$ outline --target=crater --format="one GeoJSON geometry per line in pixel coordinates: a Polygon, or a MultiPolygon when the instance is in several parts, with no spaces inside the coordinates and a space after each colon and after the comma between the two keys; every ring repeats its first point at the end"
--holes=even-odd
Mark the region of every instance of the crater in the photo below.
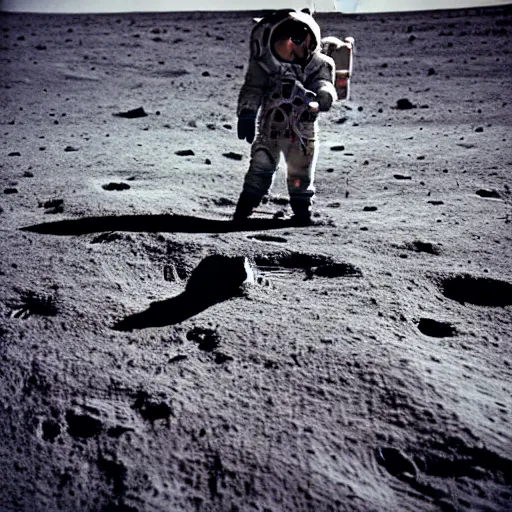
{"type": "Polygon", "coordinates": [[[376,454],[377,461],[393,476],[400,477],[404,474],[416,475],[418,471],[416,466],[409,456],[408,456],[402,451],[393,447],[378,447],[376,454]]]}
{"type": "Polygon", "coordinates": [[[172,408],[164,401],[154,400],[149,394],[141,390],[137,394],[136,399],[132,407],[134,409],[147,421],[154,422],[157,420],[168,420],[172,413],[172,408]]]}
{"type": "MultiPolygon", "coordinates": [[[[189,74],[189,71],[188,71],[184,69],[170,69],[168,70],[160,70],[153,73],[153,75],[165,78],[176,78],[184,76],[189,74]]],[[[181,42],[181,40],[177,39],[173,41],[174,43],[181,42]]]]}
{"type": "Polygon", "coordinates": [[[88,415],[83,415],[77,414],[72,411],[68,411],[66,414],[66,419],[68,426],[68,433],[74,438],[87,438],[94,437],[100,434],[102,429],[102,424],[99,420],[88,415]]]}
{"type": "Polygon", "coordinates": [[[284,269],[300,269],[304,270],[335,263],[331,258],[323,255],[311,254],[299,252],[290,252],[284,251],[278,253],[254,256],[254,260],[258,268],[263,270],[284,269]]]}
{"type": "Polygon", "coordinates": [[[495,189],[490,190],[486,189],[480,189],[476,191],[477,195],[483,198],[491,198],[498,199],[501,197],[498,191],[494,190],[495,189]]]}
{"type": "Polygon", "coordinates": [[[143,107],[140,107],[127,111],[115,113],[112,114],[113,116],[118,117],[130,119],[133,119],[147,116],[147,113],[145,112],[143,107]]]}
{"type": "Polygon", "coordinates": [[[186,335],[187,339],[198,343],[198,348],[203,351],[210,352],[214,351],[219,345],[221,340],[217,329],[206,328],[195,326],[186,335]]]}
{"type": "Polygon", "coordinates": [[[363,275],[360,269],[348,263],[336,262],[330,257],[319,254],[311,254],[299,252],[292,252],[284,251],[278,253],[254,256],[254,261],[258,269],[263,272],[292,272],[298,270],[304,270],[306,273],[306,278],[321,277],[333,278],[350,276],[355,277],[359,277],[363,275]]]}
{"type": "Polygon", "coordinates": [[[360,269],[348,263],[331,263],[319,266],[308,271],[308,274],[314,275],[320,277],[334,278],[339,277],[361,277],[362,273],[360,269]]]}
{"type": "Polygon", "coordinates": [[[102,188],[107,191],[121,191],[130,189],[129,185],[125,183],[120,183],[110,182],[110,183],[102,185],[102,188]]]}
{"type": "MultiPolygon", "coordinates": [[[[121,462],[106,459],[101,455],[97,462],[98,468],[102,471],[106,478],[108,484],[112,485],[113,489],[115,495],[120,495],[124,493],[126,489],[127,467],[121,462]]],[[[124,509],[115,509],[118,510],[125,510],[124,509]]]]}
{"type": "Polygon", "coordinates": [[[61,428],[59,424],[55,420],[49,419],[42,422],[42,436],[45,441],[53,441],[59,436],[61,432],[61,428]]]}
{"type": "Polygon", "coordinates": [[[418,328],[420,332],[427,336],[440,338],[447,337],[452,337],[456,334],[456,330],[451,324],[427,318],[421,318],[418,324],[418,328]]]}
{"type": "Polygon", "coordinates": [[[243,159],[243,155],[241,154],[236,153],[232,152],[227,152],[229,153],[223,153],[223,156],[226,158],[237,161],[241,161],[243,159]]]}
{"type": "Polygon", "coordinates": [[[467,445],[462,439],[452,437],[446,439],[441,443],[435,443],[415,455],[414,460],[420,471],[430,476],[448,478],[470,477],[478,480],[483,479],[492,479],[496,483],[509,486],[512,481],[511,473],[512,465],[512,460],[504,457],[484,447],[475,447],[467,445]]]}
{"type": "Polygon", "coordinates": [[[490,278],[477,277],[467,274],[447,278],[442,281],[442,292],[445,297],[463,304],[471,304],[480,306],[497,307],[504,307],[512,304],[512,285],[508,282],[490,278]]]}
{"type": "Polygon", "coordinates": [[[432,242],[417,240],[405,244],[405,249],[416,252],[422,252],[434,255],[438,255],[441,254],[441,248],[439,245],[432,242]]]}

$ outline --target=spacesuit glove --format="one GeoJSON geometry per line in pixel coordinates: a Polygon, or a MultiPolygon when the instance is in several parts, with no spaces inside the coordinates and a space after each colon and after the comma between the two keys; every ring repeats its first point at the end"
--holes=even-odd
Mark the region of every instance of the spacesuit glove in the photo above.
{"type": "Polygon", "coordinates": [[[252,143],[254,139],[255,135],[256,125],[256,114],[249,110],[245,109],[240,112],[238,119],[237,132],[238,130],[238,138],[242,140],[245,139],[248,143],[252,143]]]}
{"type": "Polygon", "coordinates": [[[319,110],[323,112],[328,111],[331,107],[333,102],[333,98],[331,94],[329,92],[325,91],[319,91],[317,94],[316,99],[319,105],[319,110]]]}
{"type": "Polygon", "coordinates": [[[316,93],[306,88],[301,82],[297,81],[296,80],[296,85],[301,94],[306,101],[312,101],[317,97],[316,93]]]}

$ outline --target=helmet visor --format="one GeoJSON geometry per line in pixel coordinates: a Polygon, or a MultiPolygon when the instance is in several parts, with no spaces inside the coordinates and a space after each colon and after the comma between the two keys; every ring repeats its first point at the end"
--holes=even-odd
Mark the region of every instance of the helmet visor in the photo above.
{"type": "Polygon", "coordinates": [[[278,26],[275,31],[273,35],[274,41],[281,40],[291,40],[295,45],[299,45],[303,44],[309,34],[309,30],[307,26],[295,20],[287,20],[278,26]]]}

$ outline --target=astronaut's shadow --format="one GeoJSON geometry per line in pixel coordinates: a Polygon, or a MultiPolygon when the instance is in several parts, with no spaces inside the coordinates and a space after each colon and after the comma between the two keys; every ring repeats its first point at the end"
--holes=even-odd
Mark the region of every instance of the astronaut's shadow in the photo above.
{"type": "Polygon", "coordinates": [[[23,227],[20,230],[46,234],[64,236],[116,231],[131,232],[160,232],[209,233],[224,233],[240,231],[253,231],[277,229],[286,227],[286,221],[281,219],[248,219],[242,224],[236,224],[230,220],[211,219],[184,215],[162,214],[160,215],[120,215],[88,217],[50,222],[23,227]]]}

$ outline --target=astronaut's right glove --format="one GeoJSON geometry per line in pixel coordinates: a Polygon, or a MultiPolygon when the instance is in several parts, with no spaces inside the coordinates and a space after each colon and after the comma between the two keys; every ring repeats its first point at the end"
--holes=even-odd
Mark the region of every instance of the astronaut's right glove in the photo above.
{"type": "Polygon", "coordinates": [[[328,111],[331,107],[334,99],[331,93],[327,90],[325,90],[321,89],[317,94],[316,98],[318,102],[320,111],[324,112],[328,111]]]}
{"type": "Polygon", "coordinates": [[[256,125],[256,114],[249,110],[245,109],[240,112],[238,119],[237,132],[238,130],[238,138],[242,140],[245,139],[248,143],[252,143],[254,139],[255,135],[256,125]]]}

